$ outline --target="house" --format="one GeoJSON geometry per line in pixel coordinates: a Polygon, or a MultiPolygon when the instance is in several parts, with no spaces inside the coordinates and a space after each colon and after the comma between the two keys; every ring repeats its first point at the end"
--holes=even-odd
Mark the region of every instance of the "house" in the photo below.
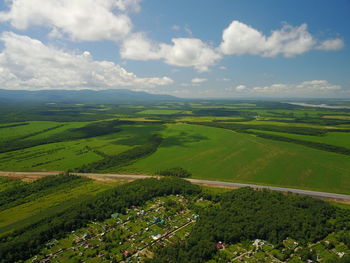
{"type": "Polygon", "coordinates": [[[223,249],[224,247],[223,243],[220,241],[215,245],[216,249],[223,249]]]}
{"type": "Polygon", "coordinates": [[[151,237],[152,237],[153,240],[159,240],[157,239],[161,238],[161,234],[153,233],[151,237]]]}

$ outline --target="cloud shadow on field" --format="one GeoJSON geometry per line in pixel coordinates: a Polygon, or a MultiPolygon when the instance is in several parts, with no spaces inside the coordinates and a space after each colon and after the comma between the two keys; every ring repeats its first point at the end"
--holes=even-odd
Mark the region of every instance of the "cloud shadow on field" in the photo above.
{"type": "Polygon", "coordinates": [[[193,134],[189,135],[187,132],[183,132],[178,135],[168,137],[164,139],[161,145],[161,147],[168,147],[177,146],[188,147],[190,143],[195,143],[206,140],[209,140],[209,138],[205,136],[198,134],[193,134]]]}

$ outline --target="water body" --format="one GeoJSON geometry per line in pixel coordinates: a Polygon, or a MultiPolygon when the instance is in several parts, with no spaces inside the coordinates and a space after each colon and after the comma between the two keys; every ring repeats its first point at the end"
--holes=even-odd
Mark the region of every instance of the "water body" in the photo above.
{"type": "Polygon", "coordinates": [[[350,106],[335,106],[324,104],[314,104],[298,102],[285,102],[288,104],[300,106],[309,107],[325,108],[332,109],[350,109],[350,106]]]}

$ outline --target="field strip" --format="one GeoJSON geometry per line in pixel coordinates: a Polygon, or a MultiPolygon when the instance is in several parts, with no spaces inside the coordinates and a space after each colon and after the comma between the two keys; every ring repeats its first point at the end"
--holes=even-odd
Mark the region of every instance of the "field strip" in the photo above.
{"type": "MultiPolygon", "coordinates": [[[[322,199],[330,199],[333,201],[343,201],[350,202],[350,195],[322,192],[306,190],[291,188],[278,187],[261,185],[237,183],[217,181],[194,179],[185,179],[195,184],[216,187],[238,188],[245,187],[250,187],[256,189],[266,189],[280,192],[289,193],[287,192],[303,195],[309,196],[322,199]]],[[[142,174],[109,174],[87,173],[74,173],[74,174],[90,178],[97,180],[112,179],[120,179],[133,180],[154,177],[154,176],[142,174]]],[[[0,176],[15,178],[31,181],[31,180],[35,180],[45,176],[53,176],[63,172],[56,171],[44,172],[20,172],[4,171],[0,171],[0,176]]]]}

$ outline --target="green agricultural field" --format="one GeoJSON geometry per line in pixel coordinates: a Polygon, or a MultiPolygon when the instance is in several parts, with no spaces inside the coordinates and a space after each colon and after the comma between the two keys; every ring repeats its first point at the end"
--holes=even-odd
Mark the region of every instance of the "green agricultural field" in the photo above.
{"type": "MultiPolygon", "coordinates": [[[[2,153],[0,155],[0,170],[31,171],[44,171],[48,170],[63,171],[76,168],[88,163],[101,160],[101,154],[114,155],[127,150],[133,146],[141,144],[147,139],[147,135],[161,129],[159,125],[141,125],[123,126],[123,131],[102,136],[84,139],[62,142],[46,144],[24,149],[2,153]]],[[[81,127],[82,123],[71,123],[59,128],[62,131],[72,128],[76,128],[81,127]]],[[[36,135],[37,139],[44,138],[45,133],[36,135]]],[[[27,140],[32,139],[32,137],[28,137],[27,140]]],[[[48,132],[52,133],[53,131],[48,132]]]]}
{"type": "Polygon", "coordinates": [[[44,121],[30,121],[32,122],[16,123],[13,124],[11,123],[1,125],[6,128],[0,128],[0,142],[6,141],[12,139],[14,139],[30,135],[31,134],[36,134],[51,128],[57,127],[61,124],[60,123],[54,122],[48,121],[50,122],[44,121]],[[8,127],[9,126],[13,125],[17,125],[18,124],[23,124],[18,126],[8,127]]]}
{"type": "MultiPolygon", "coordinates": [[[[33,224],[47,217],[65,210],[72,206],[90,198],[100,192],[110,189],[114,186],[123,183],[123,181],[118,181],[112,184],[100,184],[90,180],[83,181],[84,182],[70,186],[61,187],[59,186],[55,188],[55,191],[50,192],[36,198],[36,193],[32,194],[33,198],[30,196],[24,200],[30,200],[16,206],[0,211],[0,237],[10,232],[24,227],[29,224],[33,224]]],[[[3,183],[9,179],[0,178],[0,185],[3,186],[3,183]]],[[[4,190],[9,188],[12,186],[8,184],[0,189],[4,190]]],[[[17,183],[17,184],[22,182],[18,180],[11,180],[12,184],[17,183]]]]}
{"type": "Polygon", "coordinates": [[[165,109],[148,109],[150,110],[146,110],[138,112],[138,114],[153,115],[166,115],[179,114],[183,111],[179,110],[165,109]]]}
{"type": "Polygon", "coordinates": [[[5,115],[6,122],[0,123],[0,170],[9,171],[65,171],[69,170],[85,172],[145,173],[154,174],[161,170],[177,167],[181,167],[192,173],[194,178],[238,182],[263,184],[319,190],[343,193],[350,193],[350,177],[348,172],[350,167],[350,157],[347,151],[350,147],[350,123],[347,117],[350,111],[300,107],[277,102],[249,101],[198,101],[194,102],[164,102],[101,106],[101,105],[69,105],[52,104],[44,106],[40,105],[18,113],[20,117],[5,115]],[[149,148],[151,137],[158,134],[160,143],[154,144],[149,148]],[[16,121],[21,117],[33,121],[21,122],[16,121]],[[85,118],[90,114],[94,115],[92,119],[85,118]],[[264,135],[271,137],[259,138],[264,135]]]}
{"type": "Polygon", "coordinates": [[[350,150],[350,133],[348,132],[328,132],[326,135],[322,136],[315,136],[305,135],[293,134],[281,132],[264,131],[256,130],[251,130],[257,133],[259,133],[276,135],[284,137],[289,138],[307,141],[322,143],[349,148],[350,150]]]}
{"type": "Polygon", "coordinates": [[[125,172],[155,173],[159,170],[180,166],[191,172],[194,178],[251,183],[267,184],[344,193],[350,193],[350,178],[348,172],[350,168],[350,157],[342,155],[318,150],[294,144],[264,139],[246,134],[242,134],[227,130],[209,127],[185,124],[171,124],[161,133],[165,139],[156,153],[125,168],[125,172]]]}

